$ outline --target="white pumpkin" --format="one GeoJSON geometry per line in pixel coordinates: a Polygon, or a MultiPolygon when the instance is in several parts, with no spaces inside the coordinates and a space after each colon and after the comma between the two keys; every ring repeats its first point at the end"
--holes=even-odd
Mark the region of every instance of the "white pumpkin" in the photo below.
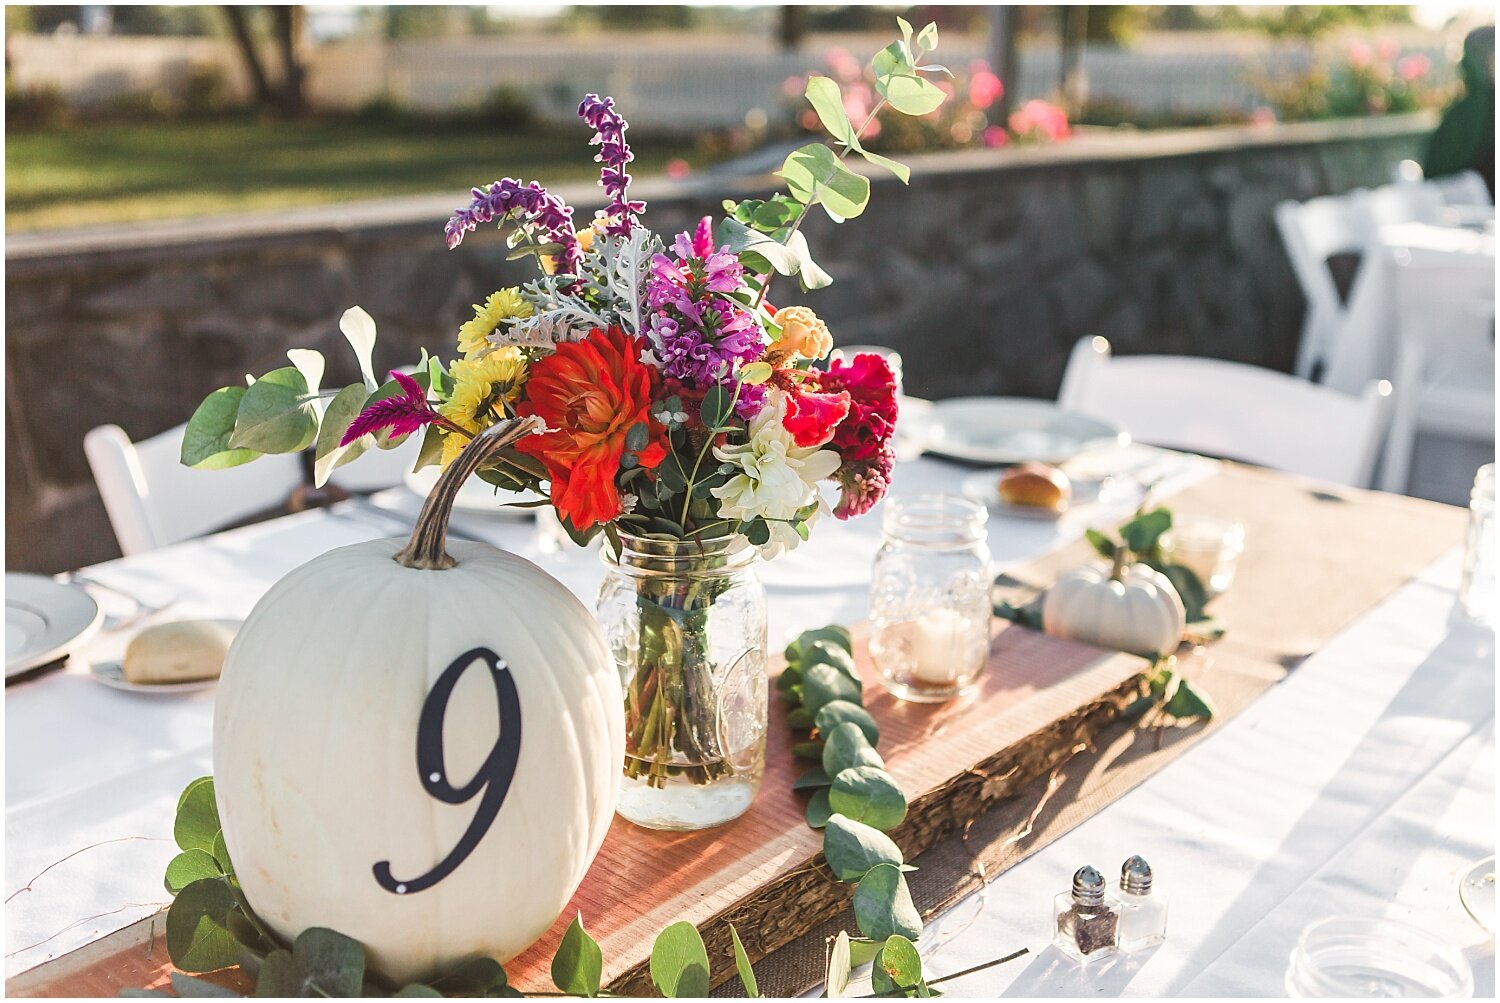
{"type": "Polygon", "coordinates": [[[1128,567],[1118,558],[1112,567],[1088,566],[1066,573],[1049,589],[1042,608],[1045,633],[1148,658],[1173,652],[1180,644],[1186,620],[1184,605],[1169,578],[1141,563],[1128,567]]]}
{"type": "Polygon", "coordinates": [[[605,838],[618,793],[624,749],[622,694],[617,671],[593,615],[561,584],[522,558],[473,542],[444,547],[448,512],[462,478],[500,447],[537,427],[525,419],[494,435],[480,436],[442,476],[409,543],[382,539],[334,550],[295,570],[269,591],[246,620],[228,654],[217,695],[214,741],[215,787],[226,843],[248,902],[258,916],[289,941],[309,926],[331,927],[362,942],[373,968],[398,983],[426,977],[474,954],[508,961],[542,936],[567,904],[605,838]]]}

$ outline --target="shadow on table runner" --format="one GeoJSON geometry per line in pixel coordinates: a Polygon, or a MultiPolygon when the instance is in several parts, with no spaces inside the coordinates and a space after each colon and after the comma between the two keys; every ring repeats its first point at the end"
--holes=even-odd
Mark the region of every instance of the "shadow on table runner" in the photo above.
{"type": "MultiPolygon", "coordinates": [[[[1220,599],[1217,614],[1229,627],[1224,639],[1178,658],[1179,668],[1212,697],[1218,713],[1210,724],[1158,729],[1120,723],[1109,727],[1054,772],[1030,783],[911,861],[920,869],[907,876],[912,896],[925,921],[947,909],[1109,805],[1230,720],[1329,640],[1459,542],[1464,513],[1459,509],[1396,496],[1357,491],[1333,493],[1276,474],[1228,464],[1219,475],[1172,498],[1170,505],[1177,513],[1235,518],[1246,525],[1247,548],[1235,588],[1220,599]],[[1392,517],[1403,520],[1402,533],[1392,533],[1392,517]]],[[[754,966],[762,994],[769,996],[798,996],[822,982],[828,941],[842,930],[856,930],[852,908],[760,960],[754,966]]],[[[1062,570],[1087,562],[1092,552],[1082,541],[1027,566],[1020,581],[1053,581],[1062,570]]],[[[713,990],[716,998],[744,995],[737,976],[713,990]]],[[[1046,944],[995,945],[996,957],[1024,946],[1038,953],[1046,944]]]]}

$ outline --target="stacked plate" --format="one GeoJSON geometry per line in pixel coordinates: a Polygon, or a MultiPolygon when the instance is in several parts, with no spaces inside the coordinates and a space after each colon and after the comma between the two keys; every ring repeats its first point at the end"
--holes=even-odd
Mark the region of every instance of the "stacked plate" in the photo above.
{"type": "Polygon", "coordinates": [[[93,598],[81,587],[62,584],[40,574],[5,573],[6,652],[6,679],[62,658],[97,631],[102,619],[102,611],[93,598]]]}

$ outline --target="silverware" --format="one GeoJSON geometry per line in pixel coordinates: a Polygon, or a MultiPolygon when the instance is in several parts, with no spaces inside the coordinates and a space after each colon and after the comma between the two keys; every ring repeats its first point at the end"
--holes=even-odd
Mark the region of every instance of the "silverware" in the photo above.
{"type": "Polygon", "coordinates": [[[121,588],[91,577],[77,571],[68,571],[62,577],[66,583],[103,590],[125,599],[134,605],[134,611],[125,615],[106,613],[101,629],[113,631],[130,627],[149,617],[167,610],[178,602],[181,596],[176,594],[163,602],[155,604],[146,602],[136,595],[121,588]]]}

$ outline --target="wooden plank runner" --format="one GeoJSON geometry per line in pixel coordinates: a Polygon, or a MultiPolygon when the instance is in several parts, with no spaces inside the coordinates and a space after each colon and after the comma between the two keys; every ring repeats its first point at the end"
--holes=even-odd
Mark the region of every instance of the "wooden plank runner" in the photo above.
{"type": "MultiPolygon", "coordinates": [[[[941,913],[1008,869],[1076,827],[1221,727],[1333,637],[1461,541],[1467,512],[1450,506],[1379,493],[1311,488],[1285,476],[1228,464],[1218,475],[1176,495],[1167,502],[1177,514],[1230,518],[1245,524],[1247,541],[1235,585],[1213,608],[1229,629],[1221,640],[1179,656],[1179,667],[1214,700],[1217,714],[1212,723],[1157,732],[1117,723],[1101,731],[1087,749],[1059,770],[1058,785],[1038,817],[1031,814],[1047,794],[1047,776],[1035,779],[1006,800],[983,811],[913,861],[921,869],[907,876],[914,899],[925,918],[941,913]]],[[[762,991],[771,996],[797,995],[821,983],[826,939],[854,926],[852,912],[845,911],[754,965],[762,991]]],[[[1089,559],[1092,550],[1081,542],[1034,562],[1013,577],[1040,586],[1089,559]]],[[[730,977],[714,995],[739,995],[739,979],[730,977]]],[[[996,944],[996,957],[1026,945],[1035,950],[1046,945],[996,944]]],[[[966,984],[973,993],[983,989],[982,974],[966,984]]],[[[1045,902],[1011,906],[1044,909],[1045,902]]]]}
{"type": "MultiPolygon", "coordinates": [[[[893,835],[910,859],[931,846],[910,882],[919,905],[929,914],[976,888],[970,855],[991,855],[990,875],[1042,846],[1138,783],[1205,731],[1175,732],[1163,753],[1144,752],[1105,728],[1138,687],[1142,661],[999,625],[982,691],[968,702],[933,707],[897,702],[875,684],[863,650],[858,659],[867,681],[867,703],[882,727],[881,753],[913,800],[909,817],[893,835]],[[1008,838],[1035,798],[1028,786],[1089,740],[1128,768],[1101,770],[1085,755],[1067,763],[1068,782],[1029,838],[1014,844],[1008,838]],[[943,838],[972,820],[969,844],[943,838]]],[[[751,811],[731,825],[697,834],[652,833],[616,819],[599,858],[556,928],[508,968],[518,988],[549,989],[548,962],[575,908],[604,949],[607,982],[618,992],[648,993],[644,964],[656,933],[670,922],[688,918],[700,927],[708,944],[716,983],[731,975],[727,924],[733,921],[755,959],[812,929],[812,933],[756,965],[764,991],[773,996],[800,992],[820,980],[825,932],[852,926],[842,914],[850,891],[816,867],[822,834],[807,828],[791,782],[804,766],[792,758],[780,708],[773,708],[765,783],[751,811]]],[[[1237,518],[1247,526],[1247,546],[1235,588],[1221,600],[1230,635],[1189,662],[1219,703],[1218,727],[1300,660],[1460,539],[1462,510],[1386,495],[1315,490],[1284,476],[1229,466],[1213,478],[1171,499],[1176,512],[1237,518]]],[[[72,995],[113,986],[161,984],[169,973],[159,941],[149,960],[138,941],[122,950],[81,965],[71,954],[6,985],[11,994],[72,995]],[[48,980],[45,969],[68,974],[48,980]]],[[[1041,585],[1088,557],[1080,545],[1042,559],[1015,576],[1041,585]]]]}

